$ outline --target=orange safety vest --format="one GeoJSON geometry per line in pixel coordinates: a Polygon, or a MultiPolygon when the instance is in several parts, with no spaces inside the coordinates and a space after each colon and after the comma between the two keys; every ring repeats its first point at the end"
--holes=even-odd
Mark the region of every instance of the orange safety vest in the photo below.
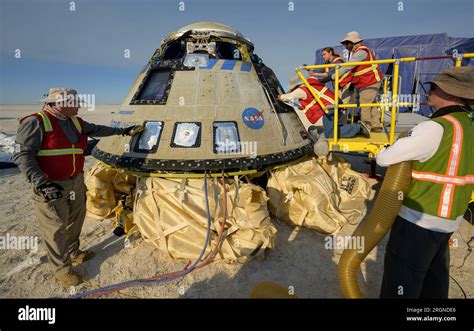
{"type": "MultiPolygon", "coordinates": [[[[364,88],[370,86],[379,82],[384,78],[377,64],[368,64],[366,65],[361,65],[357,66],[352,69],[352,81],[356,88],[364,88]]],[[[367,58],[363,61],[371,61],[376,60],[374,53],[368,47],[363,44],[358,44],[353,48],[352,54],[359,50],[363,50],[367,52],[367,58]]]]}
{"type": "Polygon", "coordinates": [[[413,161],[412,172],[412,182],[408,191],[405,196],[403,203],[407,207],[425,214],[444,218],[448,220],[454,220],[464,213],[469,203],[474,186],[474,166],[472,162],[472,156],[474,136],[474,129],[468,113],[459,111],[431,119],[443,126],[444,132],[438,150],[430,159],[424,162],[413,161]]]}
{"type": "MultiPolygon", "coordinates": [[[[298,87],[303,90],[306,95],[306,99],[301,99],[299,100],[305,114],[310,123],[315,124],[325,113],[324,111],[306,86],[302,85],[303,86],[298,87]]],[[[334,101],[334,96],[333,92],[317,79],[313,77],[306,79],[325,106],[336,103],[334,101]]]]}
{"type": "MultiPolygon", "coordinates": [[[[352,73],[353,72],[349,71],[347,72],[339,78],[339,87],[340,89],[344,89],[348,87],[352,80],[352,73]]],[[[332,63],[336,64],[337,63],[342,63],[344,62],[342,58],[338,56],[335,56],[332,63]]],[[[330,69],[330,68],[325,68],[325,72],[328,73],[330,69]]]]}
{"type": "Polygon", "coordinates": [[[39,120],[43,125],[44,131],[41,148],[36,155],[36,161],[43,172],[50,180],[66,180],[83,172],[84,164],[84,154],[87,147],[87,136],[84,131],[83,119],[75,116],[70,118],[74,125],[74,128],[79,139],[78,144],[71,144],[66,135],[61,128],[57,118],[45,111],[42,111],[22,118],[20,121],[21,124],[27,117],[33,116],[39,120]]]}

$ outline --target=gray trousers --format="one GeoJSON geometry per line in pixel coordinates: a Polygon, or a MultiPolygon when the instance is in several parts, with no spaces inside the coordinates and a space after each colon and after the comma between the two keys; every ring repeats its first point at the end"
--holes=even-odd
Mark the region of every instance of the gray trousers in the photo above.
{"type": "Polygon", "coordinates": [[[66,273],[71,266],[71,256],[76,255],[80,244],[79,238],[86,214],[86,188],[84,182],[84,175],[82,173],[69,180],[53,181],[64,188],[62,198],[52,201],[46,202],[43,197],[33,192],[33,198],[37,217],[39,222],[39,226],[44,245],[47,252],[50,263],[55,267],[57,273],[66,273]]]}
{"type": "Polygon", "coordinates": [[[449,249],[449,239],[453,233],[443,233],[424,229],[398,216],[392,227],[385,254],[383,279],[380,296],[382,298],[448,298],[449,286],[449,264],[450,260],[449,249]]]}

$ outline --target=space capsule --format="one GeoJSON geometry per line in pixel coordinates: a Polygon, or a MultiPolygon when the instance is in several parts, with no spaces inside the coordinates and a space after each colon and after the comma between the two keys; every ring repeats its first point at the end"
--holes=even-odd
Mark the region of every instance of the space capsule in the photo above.
{"type": "Polygon", "coordinates": [[[197,173],[218,171],[235,172],[250,170],[264,170],[302,158],[312,152],[312,143],[305,129],[293,108],[279,101],[276,96],[284,92],[274,72],[254,53],[254,44],[238,31],[224,24],[212,22],[199,22],[184,27],[168,35],[139,74],[112,121],[112,126],[121,127],[140,124],[145,126],[145,131],[133,137],[103,137],[92,153],[97,159],[111,166],[146,173],[197,173]]]}

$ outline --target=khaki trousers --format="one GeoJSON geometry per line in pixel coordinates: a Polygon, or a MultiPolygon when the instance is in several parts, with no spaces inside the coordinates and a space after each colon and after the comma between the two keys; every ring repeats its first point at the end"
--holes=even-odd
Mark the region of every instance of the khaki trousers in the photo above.
{"type": "Polygon", "coordinates": [[[80,243],[79,238],[86,214],[86,188],[84,182],[84,174],[82,173],[69,180],[53,181],[64,188],[62,198],[52,201],[46,202],[42,196],[34,192],[33,197],[36,213],[39,223],[40,232],[47,252],[50,263],[55,267],[57,273],[67,273],[71,266],[71,257],[77,253],[80,243]]]}
{"type": "MultiPolygon", "coordinates": [[[[379,116],[377,107],[361,107],[361,120],[367,124],[372,128],[380,128],[382,127],[379,116]]],[[[372,103],[375,99],[378,93],[381,83],[382,82],[377,83],[372,85],[365,88],[359,89],[359,101],[361,104],[366,103],[372,103]]]]}

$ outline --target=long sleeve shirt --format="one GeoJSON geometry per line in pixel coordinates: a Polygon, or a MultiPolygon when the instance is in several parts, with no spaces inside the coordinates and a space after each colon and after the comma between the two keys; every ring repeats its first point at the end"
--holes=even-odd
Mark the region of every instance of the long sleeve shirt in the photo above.
{"type": "MultiPolygon", "coordinates": [[[[377,165],[385,167],[394,164],[410,160],[415,160],[421,162],[425,162],[435,155],[440,145],[444,132],[443,126],[436,122],[429,120],[417,124],[409,133],[408,136],[400,139],[390,146],[384,149],[377,155],[376,159],[377,165]]],[[[462,215],[453,221],[447,221],[444,218],[433,215],[429,215],[412,209],[403,204],[398,214],[408,221],[426,229],[439,232],[448,233],[456,231],[463,218],[462,215]]],[[[455,106],[440,109],[433,115],[437,117],[459,108],[455,106]]]]}
{"type": "MultiPolygon", "coordinates": [[[[47,182],[48,178],[41,170],[36,160],[36,154],[41,149],[42,141],[44,134],[44,129],[42,123],[36,118],[32,116],[23,121],[20,125],[17,132],[16,139],[17,146],[16,151],[13,156],[14,161],[30,183],[36,187],[47,182]]],[[[119,135],[123,133],[123,129],[94,124],[83,121],[84,131],[86,135],[96,137],[103,137],[115,135],[119,135]]],[[[71,144],[75,144],[79,142],[79,138],[74,129],[74,125],[70,119],[65,120],[58,120],[60,127],[66,135],[71,144]]]]}
{"type": "MultiPolygon", "coordinates": [[[[353,62],[359,62],[363,61],[367,58],[368,54],[365,50],[357,50],[356,52],[351,55],[349,61],[347,61],[348,63],[353,62]]],[[[354,68],[356,66],[343,66],[345,67],[340,67],[339,72],[339,77],[340,77],[346,73],[354,68]]],[[[335,80],[335,75],[333,74],[332,73],[331,79],[335,80]]]]}
{"type": "Polygon", "coordinates": [[[280,95],[280,99],[283,101],[298,100],[305,100],[307,97],[306,93],[300,88],[296,88],[296,89],[289,93],[280,95]]]}
{"type": "Polygon", "coordinates": [[[399,139],[395,143],[379,152],[376,159],[378,165],[385,167],[398,163],[410,160],[414,160],[424,162],[430,159],[437,151],[443,135],[444,130],[441,124],[429,120],[420,123],[417,125],[410,131],[409,136],[399,139]]]}
{"type": "Polygon", "coordinates": [[[296,88],[296,89],[289,93],[280,95],[280,100],[296,109],[301,110],[302,108],[300,101],[301,100],[305,100],[307,97],[306,93],[300,88],[296,88]]]}

